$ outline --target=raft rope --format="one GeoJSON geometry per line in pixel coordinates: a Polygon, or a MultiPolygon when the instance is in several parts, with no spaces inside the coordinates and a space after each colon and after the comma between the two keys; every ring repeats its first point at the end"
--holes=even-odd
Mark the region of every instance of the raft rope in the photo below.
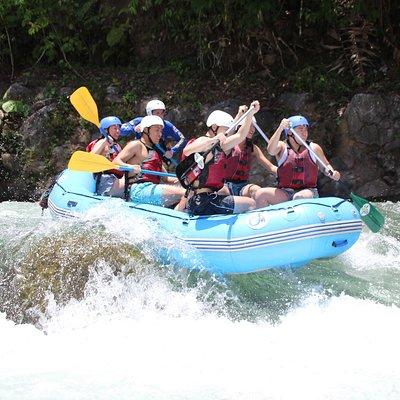
{"type": "MultiPolygon", "coordinates": [[[[325,204],[317,202],[305,202],[291,206],[287,207],[282,207],[270,209],[263,209],[262,212],[270,212],[277,211],[286,210],[305,205],[317,205],[331,209],[334,208],[338,208],[342,204],[351,200],[347,199],[343,199],[337,203],[333,205],[325,204]]],[[[96,197],[68,191],[61,185],[57,182],[55,183],[67,194],[72,194],[80,196],[98,200],[103,200],[100,198],[96,197]]],[[[196,216],[196,219],[210,218],[209,214],[202,216],[196,216]]],[[[130,206],[130,208],[142,209],[139,204],[130,206]]],[[[187,219],[188,215],[183,218],[182,217],[170,215],[171,217],[176,218],[183,219],[187,219]]],[[[156,214],[165,215],[161,212],[152,211],[152,213],[156,214]]],[[[261,209],[250,210],[249,213],[257,212],[261,209]]],[[[148,210],[144,208],[142,210],[148,210]]],[[[230,214],[233,215],[235,214],[230,214]]]]}

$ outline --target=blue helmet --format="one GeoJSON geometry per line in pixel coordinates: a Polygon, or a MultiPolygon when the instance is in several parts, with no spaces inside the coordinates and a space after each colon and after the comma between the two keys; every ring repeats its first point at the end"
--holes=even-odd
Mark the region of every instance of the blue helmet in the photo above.
{"type": "Polygon", "coordinates": [[[121,126],[122,124],[119,118],[114,116],[110,116],[103,118],[100,122],[100,126],[99,128],[102,135],[105,136],[108,134],[107,130],[110,126],[114,125],[118,125],[121,126]]]}
{"type": "MultiPolygon", "coordinates": [[[[291,128],[295,129],[294,128],[300,125],[305,125],[308,127],[309,127],[309,123],[307,119],[304,117],[300,115],[295,115],[297,116],[292,116],[287,119],[290,121],[291,128]]],[[[285,129],[285,135],[286,139],[290,130],[289,129],[285,129]]]]}
{"type": "Polygon", "coordinates": [[[305,117],[298,115],[296,116],[292,116],[288,118],[291,124],[291,127],[294,128],[300,125],[306,125],[308,128],[309,124],[308,121],[305,117]]]}

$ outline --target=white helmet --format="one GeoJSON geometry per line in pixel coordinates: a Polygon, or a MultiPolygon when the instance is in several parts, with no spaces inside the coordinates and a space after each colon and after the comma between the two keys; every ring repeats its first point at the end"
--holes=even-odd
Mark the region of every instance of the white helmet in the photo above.
{"type": "Polygon", "coordinates": [[[206,123],[207,127],[211,127],[214,124],[218,126],[221,126],[229,128],[231,127],[233,123],[233,119],[231,115],[223,111],[219,110],[215,110],[208,116],[207,121],[206,123]]]}
{"type": "Polygon", "coordinates": [[[150,127],[154,125],[159,125],[163,127],[164,127],[164,123],[162,119],[158,116],[152,115],[151,116],[147,116],[143,117],[140,123],[140,131],[143,132],[143,131],[146,127],[150,127]]]}
{"type": "Polygon", "coordinates": [[[166,110],[165,104],[160,100],[152,100],[148,102],[146,106],[146,112],[148,116],[151,116],[153,111],[157,109],[159,109],[166,110]]]}

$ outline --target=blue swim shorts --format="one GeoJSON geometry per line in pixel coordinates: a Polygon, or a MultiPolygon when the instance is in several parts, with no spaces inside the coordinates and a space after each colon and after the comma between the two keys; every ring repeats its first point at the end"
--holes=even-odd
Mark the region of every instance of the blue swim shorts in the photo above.
{"type": "Polygon", "coordinates": [[[156,184],[149,182],[144,182],[142,183],[137,183],[132,185],[130,189],[130,198],[132,202],[150,204],[161,206],[163,205],[163,190],[164,184],[156,184]]]}

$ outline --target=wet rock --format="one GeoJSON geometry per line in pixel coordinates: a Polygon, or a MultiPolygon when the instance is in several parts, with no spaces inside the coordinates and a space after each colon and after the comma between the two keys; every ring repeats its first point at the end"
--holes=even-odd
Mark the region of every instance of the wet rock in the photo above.
{"type": "Polygon", "coordinates": [[[54,100],[52,99],[42,99],[44,100],[35,101],[31,107],[31,112],[35,112],[41,109],[46,106],[50,105],[50,104],[54,103],[54,100]]]}
{"type": "Polygon", "coordinates": [[[388,112],[387,107],[383,99],[380,95],[364,94],[357,94],[352,99],[346,110],[344,115],[347,120],[350,135],[358,142],[366,144],[380,144],[380,134],[384,129],[382,122],[387,118],[388,112]]]}
{"type": "Polygon", "coordinates": [[[54,147],[53,152],[52,162],[54,166],[56,171],[61,171],[65,169],[72,153],[72,152],[69,148],[69,146],[65,144],[65,145],[54,147]]]}
{"type": "Polygon", "coordinates": [[[370,198],[383,198],[389,193],[390,189],[390,187],[381,179],[377,179],[373,180],[366,183],[357,190],[357,194],[358,194],[363,197],[370,198]]]}
{"type": "MultiPolygon", "coordinates": [[[[259,127],[269,139],[270,137],[276,129],[277,128],[277,124],[275,121],[274,115],[268,110],[265,108],[261,108],[259,112],[255,115],[256,120],[259,127]]],[[[255,134],[259,136],[259,133],[255,134]]]]}
{"type": "Polygon", "coordinates": [[[306,108],[307,103],[311,102],[310,101],[310,94],[308,93],[300,93],[284,92],[279,98],[279,102],[286,108],[294,112],[299,113],[304,113],[304,109],[306,108]]]}
{"type": "Polygon", "coordinates": [[[28,175],[40,176],[46,172],[46,166],[44,162],[45,161],[30,159],[28,160],[27,160],[24,166],[23,171],[28,175]]]}
{"type": "Polygon", "coordinates": [[[74,91],[75,90],[71,87],[67,86],[65,87],[61,87],[59,91],[59,96],[62,97],[69,97],[74,91]]]}
{"type": "MultiPolygon", "coordinates": [[[[82,128],[78,128],[71,138],[70,140],[73,145],[77,147],[80,147],[85,148],[88,143],[92,140],[92,136],[90,132],[82,128]]],[[[96,138],[100,135],[96,134],[96,138]]]]}
{"type": "Polygon", "coordinates": [[[13,170],[15,167],[15,156],[12,154],[8,153],[5,153],[1,154],[1,162],[5,168],[9,170],[13,170]]]}
{"type": "Polygon", "coordinates": [[[111,85],[107,87],[106,92],[107,93],[105,99],[107,101],[110,103],[113,103],[120,104],[124,102],[123,98],[119,93],[118,88],[115,86],[111,85]]]}
{"type": "Polygon", "coordinates": [[[179,128],[177,129],[181,130],[181,126],[187,124],[192,123],[192,124],[199,120],[199,114],[195,113],[195,114],[190,111],[189,110],[182,107],[181,108],[175,107],[176,108],[167,109],[166,121],[167,119],[179,128]]]}
{"type": "Polygon", "coordinates": [[[218,103],[208,109],[205,118],[205,121],[208,116],[212,112],[216,110],[220,110],[224,111],[228,113],[234,117],[236,116],[239,106],[244,104],[235,99],[228,99],[228,100],[218,103]]]}
{"type": "Polygon", "coordinates": [[[56,107],[54,104],[50,104],[41,108],[28,117],[23,123],[19,131],[24,141],[28,147],[33,146],[41,146],[48,145],[51,141],[51,132],[47,132],[45,128],[45,123],[48,118],[50,113],[54,111],[56,107]]]}
{"type": "Polygon", "coordinates": [[[4,95],[3,98],[5,100],[15,100],[26,101],[30,98],[32,94],[30,90],[25,86],[19,83],[13,83],[7,90],[4,95]]]}

